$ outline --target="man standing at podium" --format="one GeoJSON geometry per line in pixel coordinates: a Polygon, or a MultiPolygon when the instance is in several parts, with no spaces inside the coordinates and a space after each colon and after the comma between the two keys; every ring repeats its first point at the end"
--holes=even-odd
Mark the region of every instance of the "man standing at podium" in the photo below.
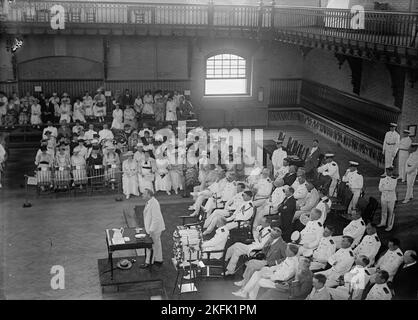
{"type": "Polygon", "coordinates": [[[165,229],[165,225],[158,200],[154,196],[153,191],[149,189],[145,189],[143,194],[143,198],[146,202],[143,214],[144,222],[144,227],[147,234],[149,234],[153,241],[153,261],[150,260],[150,250],[146,248],[146,262],[139,267],[143,268],[147,268],[153,263],[160,266],[162,265],[163,261],[162,253],[161,234],[165,229]]]}

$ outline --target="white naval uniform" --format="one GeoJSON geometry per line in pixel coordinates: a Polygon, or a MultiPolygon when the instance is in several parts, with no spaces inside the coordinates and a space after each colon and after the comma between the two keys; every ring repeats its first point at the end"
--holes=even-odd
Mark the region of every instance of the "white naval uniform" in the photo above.
{"type": "Polygon", "coordinates": [[[339,169],[338,165],[335,161],[331,161],[331,162],[325,164],[318,168],[318,173],[320,173],[325,176],[329,176],[332,180],[329,189],[329,196],[333,196],[337,185],[337,183],[340,178],[339,169]]]}
{"type": "Polygon", "coordinates": [[[370,273],[369,269],[364,267],[360,265],[355,265],[351,270],[344,275],[344,285],[339,286],[335,288],[328,288],[329,292],[334,300],[348,300],[351,293],[351,300],[361,300],[362,295],[365,288],[370,280],[370,273]]]}
{"type": "Polygon", "coordinates": [[[381,193],[381,220],[380,224],[389,226],[387,227],[392,229],[394,222],[394,209],[397,198],[396,193],[397,179],[393,177],[385,176],[380,179],[379,186],[379,190],[381,193]],[[388,214],[389,211],[389,216],[388,214]]]}
{"type": "Polygon", "coordinates": [[[406,196],[405,195],[405,200],[409,200],[413,198],[413,190],[418,170],[418,150],[416,150],[416,151],[410,154],[406,162],[407,187],[406,196]]]}
{"type": "Polygon", "coordinates": [[[290,168],[288,164],[287,166],[283,166],[278,169],[274,176],[277,180],[277,178],[282,179],[283,179],[284,176],[289,172],[289,168],[290,168]]]}
{"type": "Polygon", "coordinates": [[[233,198],[235,196],[236,192],[236,183],[234,182],[228,182],[225,178],[220,181],[220,182],[218,186],[218,191],[213,196],[208,199],[204,207],[205,211],[210,212],[214,210],[212,209],[218,208],[222,208],[223,206],[222,202],[226,202],[233,198]]]}
{"type": "Polygon", "coordinates": [[[260,287],[269,288],[275,288],[275,281],[286,281],[294,277],[297,271],[298,261],[297,255],[292,257],[287,257],[281,264],[268,267],[264,267],[260,270],[255,272],[247,283],[242,290],[246,293],[250,293],[249,294],[250,299],[255,299],[257,296],[260,287]]]}
{"type": "Polygon", "coordinates": [[[283,148],[278,148],[273,152],[271,160],[272,160],[272,164],[274,169],[274,175],[275,177],[278,172],[278,171],[283,165],[283,161],[286,157],[287,159],[287,152],[282,149],[283,148]]]}
{"type": "Polygon", "coordinates": [[[308,221],[305,227],[300,233],[300,240],[299,244],[303,246],[303,248],[308,249],[316,249],[318,246],[323,234],[324,230],[323,224],[318,220],[311,220],[309,221],[308,221]]]}
{"type": "Polygon", "coordinates": [[[336,252],[328,259],[328,263],[333,267],[324,271],[318,272],[319,274],[323,274],[327,277],[326,286],[331,287],[338,285],[338,278],[348,272],[351,268],[355,260],[354,258],[354,254],[350,248],[341,248],[336,252]]]}
{"type": "Polygon", "coordinates": [[[406,181],[406,170],[405,172],[406,166],[406,162],[409,156],[409,150],[411,146],[412,142],[412,139],[408,136],[409,137],[404,137],[400,139],[399,147],[398,162],[399,177],[402,179],[402,183],[406,181]]]}
{"type": "Polygon", "coordinates": [[[381,243],[379,238],[376,233],[372,235],[365,235],[359,244],[353,251],[355,255],[356,259],[357,258],[362,255],[364,255],[368,257],[370,261],[369,265],[373,265],[375,260],[375,258],[381,246],[381,243]]]}
{"type": "Polygon", "coordinates": [[[348,185],[353,194],[353,196],[348,208],[348,212],[350,212],[356,209],[358,200],[360,196],[363,186],[363,176],[359,174],[358,174],[357,170],[353,172],[349,175],[348,176],[348,185]]]}
{"type": "Polygon", "coordinates": [[[309,215],[312,209],[317,205],[319,200],[319,196],[318,192],[314,187],[312,190],[308,192],[305,202],[295,213],[293,219],[294,222],[296,220],[304,213],[309,215]]]}
{"type": "Polygon", "coordinates": [[[380,284],[375,283],[371,289],[365,299],[366,300],[391,300],[392,298],[392,294],[389,288],[386,283],[380,284]]]}
{"type": "MultiPolygon", "coordinates": [[[[315,209],[317,209],[321,211],[321,216],[319,220],[322,224],[324,224],[331,207],[332,203],[332,202],[327,196],[323,196],[320,200],[315,207],[315,209]]],[[[307,221],[309,220],[310,212],[304,212],[299,216],[299,221],[304,225],[306,225],[307,221]]]]}
{"type": "Polygon", "coordinates": [[[293,196],[296,200],[296,204],[300,207],[304,205],[306,201],[308,195],[308,191],[306,185],[306,183],[302,183],[304,184],[300,184],[294,189],[295,191],[293,195],[293,196]]]}
{"type": "Polygon", "coordinates": [[[388,250],[380,257],[375,265],[375,272],[377,267],[381,270],[385,270],[389,273],[389,277],[388,281],[392,281],[396,273],[400,266],[403,262],[403,254],[401,249],[399,248],[398,248],[394,250],[388,250]]]}
{"type": "Polygon", "coordinates": [[[270,200],[265,203],[265,204],[258,208],[257,209],[257,218],[256,216],[257,221],[257,223],[261,216],[262,217],[266,215],[272,215],[277,213],[279,205],[283,202],[286,196],[285,195],[285,191],[287,188],[287,186],[281,186],[283,187],[279,187],[275,188],[270,197],[270,200]]]}
{"type": "MultiPolygon", "coordinates": [[[[238,227],[238,221],[249,221],[253,215],[254,213],[254,208],[251,200],[249,201],[244,202],[240,209],[236,210],[232,215],[232,216],[226,219],[227,225],[226,223],[226,227],[230,230],[238,227]]],[[[243,225],[243,223],[240,224],[243,225]]]]}
{"type": "Polygon", "coordinates": [[[231,212],[234,212],[240,208],[244,204],[243,193],[244,192],[241,192],[236,194],[233,198],[226,202],[225,207],[224,209],[216,209],[209,215],[207,217],[204,223],[204,228],[209,230],[207,231],[210,232],[216,227],[219,227],[225,217],[229,216],[231,212]]]}
{"type": "Polygon", "coordinates": [[[272,181],[268,178],[260,178],[254,186],[255,189],[257,190],[253,203],[255,207],[258,207],[262,205],[267,202],[271,194],[273,186],[272,181]]]}
{"type": "Polygon", "coordinates": [[[336,244],[332,237],[328,236],[329,237],[323,237],[321,238],[317,247],[313,252],[313,261],[312,261],[310,266],[310,270],[319,270],[325,268],[329,258],[335,253],[336,249],[336,244]]]}
{"type": "Polygon", "coordinates": [[[257,226],[257,227],[254,233],[254,241],[250,244],[246,244],[238,242],[229,247],[226,253],[225,261],[229,261],[227,267],[227,271],[234,272],[240,256],[245,255],[249,255],[251,251],[256,250],[262,249],[270,237],[271,229],[270,227],[265,227],[257,226]]]}
{"type": "Polygon", "coordinates": [[[386,132],[383,144],[383,150],[382,150],[385,156],[385,168],[392,167],[393,165],[393,161],[395,157],[398,150],[400,140],[400,136],[398,132],[394,131],[390,131],[386,132]]]}
{"type": "MultiPolygon", "coordinates": [[[[224,249],[229,236],[229,230],[225,228],[218,228],[216,231],[215,235],[210,240],[204,241],[203,240],[202,247],[202,251],[205,252],[216,251],[223,250],[224,249]]],[[[211,260],[212,259],[218,259],[222,258],[223,254],[224,253],[214,253],[210,255],[211,260]]],[[[204,257],[208,255],[204,254],[203,257],[204,257]]]]}
{"type": "MultiPolygon", "coordinates": [[[[366,229],[366,227],[365,223],[362,218],[360,218],[356,220],[352,220],[343,230],[343,235],[352,237],[354,240],[352,244],[352,248],[354,248],[360,241],[366,229]]],[[[341,247],[340,246],[342,240],[342,236],[335,236],[333,240],[337,243],[337,247],[341,247]]]]}
{"type": "Polygon", "coordinates": [[[101,142],[103,140],[113,140],[114,138],[114,136],[111,130],[107,129],[103,129],[99,131],[99,141],[101,142]]]}

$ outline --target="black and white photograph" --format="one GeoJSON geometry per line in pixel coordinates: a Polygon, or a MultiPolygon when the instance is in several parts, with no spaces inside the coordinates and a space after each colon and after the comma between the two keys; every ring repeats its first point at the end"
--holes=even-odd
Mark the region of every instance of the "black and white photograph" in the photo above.
{"type": "Polygon", "coordinates": [[[160,319],[238,316],[253,317],[275,309],[265,300],[418,300],[418,185],[418,0],[194,0],[0,0],[0,300],[135,300],[152,314],[160,319]]]}

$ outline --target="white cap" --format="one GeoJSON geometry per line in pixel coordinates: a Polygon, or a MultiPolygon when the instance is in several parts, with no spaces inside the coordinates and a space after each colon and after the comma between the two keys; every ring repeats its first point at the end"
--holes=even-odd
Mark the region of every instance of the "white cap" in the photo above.
{"type": "Polygon", "coordinates": [[[392,122],[391,124],[390,122],[390,126],[393,127],[397,127],[398,126],[397,123],[392,122]]]}
{"type": "Polygon", "coordinates": [[[357,166],[360,164],[357,162],[353,161],[349,161],[349,164],[352,166],[357,166]]]}
{"type": "Polygon", "coordinates": [[[410,134],[411,133],[410,130],[405,129],[404,131],[403,129],[403,133],[405,133],[410,134]]]}
{"type": "Polygon", "coordinates": [[[329,153],[325,154],[325,157],[334,157],[334,154],[332,153],[329,153]]]}
{"type": "Polygon", "coordinates": [[[294,242],[298,240],[299,240],[300,236],[300,232],[298,231],[294,231],[291,235],[291,241],[294,242]]]}

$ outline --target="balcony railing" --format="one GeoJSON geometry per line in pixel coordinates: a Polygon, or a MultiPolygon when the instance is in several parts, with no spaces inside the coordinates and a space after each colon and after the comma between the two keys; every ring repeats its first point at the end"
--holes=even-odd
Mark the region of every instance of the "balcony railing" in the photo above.
{"type": "Polygon", "coordinates": [[[244,6],[218,5],[139,3],[123,3],[64,1],[17,1],[10,5],[7,17],[8,23],[28,23],[38,25],[48,25],[52,15],[50,10],[54,4],[58,4],[65,8],[65,22],[71,26],[87,24],[153,25],[166,25],[199,28],[223,28],[256,31],[268,31],[276,34],[291,33],[305,36],[314,34],[377,44],[418,48],[416,39],[417,35],[418,15],[410,13],[375,11],[364,11],[364,29],[352,29],[352,21],[355,16],[350,10],[304,7],[268,6],[244,6]]]}

